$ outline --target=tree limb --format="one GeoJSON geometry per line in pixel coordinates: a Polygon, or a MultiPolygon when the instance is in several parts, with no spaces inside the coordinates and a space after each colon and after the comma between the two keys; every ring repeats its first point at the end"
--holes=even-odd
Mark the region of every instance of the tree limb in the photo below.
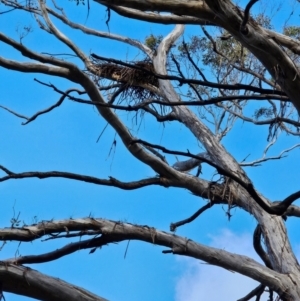
{"type": "Polygon", "coordinates": [[[185,156],[199,160],[206,163],[215,168],[216,168],[219,173],[230,178],[242,186],[259,205],[267,212],[271,214],[278,215],[283,215],[288,208],[294,201],[300,197],[300,191],[297,192],[288,197],[280,203],[273,203],[272,205],[268,205],[258,194],[254,188],[252,182],[246,182],[238,176],[233,173],[232,172],[221,167],[205,157],[201,157],[194,155],[189,152],[173,151],[159,145],[152,144],[148,142],[139,139],[132,142],[133,143],[139,143],[147,145],[161,150],[165,153],[185,156]]]}
{"type": "MultiPolygon", "coordinates": [[[[67,228],[69,232],[91,229],[96,230],[101,230],[104,238],[111,242],[119,242],[125,240],[138,240],[170,248],[172,253],[191,257],[205,261],[210,264],[226,268],[252,278],[266,285],[274,288],[279,294],[283,294],[283,275],[268,268],[245,256],[234,254],[223,250],[205,246],[197,243],[191,240],[172,234],[167,233],[148,226],[140,226],[131,224],[100,219],[88,218],[83,219],[78,219],[43,222],[36,225],[21,227],[23,228],[12,228],[0,229],[0,240],[9,240],[30,241],[50,233],[54,233],[65,232],[67,228]]],[[[102,242],[99,237],[100,247],[102,242]]]]}
{"type": "MultiPolygon", "coordinates": [[[[265,286],[262,284],[259,285],[245,296],[245,297],[239,299],[236,301],[247,301],[251,299],[255,296],[260,297],[264,291],[265,290],[265,286]]],[[[257,298],[255,299],[259,301],[261,299],[257,299],[257,298]]]]}
{"type": "Polygon", "coordinates": [[[120,188],[126,190],[131,190],[140,188],[151,185],[159,185],[163,186],[166,184],[158,177],[150,178],[137,181],[126,182],[122,182],[112,177],[109,177],[109,180],[105,179],[102,179],[85,175],[66,172],[55,171],[43,172],[34,171],[30,172],[16,173],[12,172],[0,164],[0,170],[4,171],[7,175],[0,178],[0,182],[2,182],[13,179],[36,178],[42,179],[49,178],[63,178],[81,181],[98,185],[111,186],[120,188]]]}
{"type": "Polygon", "coordinates": [[[1,261],[0,264],[0,281],[2,284],[3,291],[25,296],[39,300],[48,301],[76,301],[80,300],[85,301],[108,301],[105,299],[95,295],[81,288],[66,282],[57,278],[51,277],[29,268],[1,261]]]}
{"type": "Polygon", "coordinates": [[[181,226],[191,222],[195,220],[198,217],[205,211],[210,208],[213,207],[214,203],[215,202],[209,202],[194,213],[193,215],[186,219],[173,223],[171,223],[170,227],[170,231],[175,232],[177,228],[181,226]]]}

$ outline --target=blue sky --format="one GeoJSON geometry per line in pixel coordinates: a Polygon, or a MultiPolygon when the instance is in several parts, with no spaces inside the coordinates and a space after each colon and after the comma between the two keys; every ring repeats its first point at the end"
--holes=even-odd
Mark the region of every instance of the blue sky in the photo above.
{"type": "MultiPolygon", "coordinates": [[[[219,279],[224,285],[213,291],[210,301],[220,300],[228,290],[228,300],[235,300],[248,293],[255,285],[244,277],[185,258],[161,254],[162,248],[131,241],[125,258],[126,242],[103,248],[90,255],[84,250],[53,262],[30,267],[81,286],[109,300],[135,301],[166,300],[187,301],[204,300],[207,292],[212,291],[219,279]],[[238,280],[240,291],[235,291],[233,287],[238,280]]],[[[21,125],[22,120],[0,109],[0,163],[15,172],[35,170],[44,171],[53,170],[66,171],[106,178],[110,176],[126,181],[153,176],[153,172],[130,155],[118,139],[116,149],[109,155],[115,132],[108,127],[97,144],[97,139],[106,124],[93,107],[65,101],[60,107],[25,126],[21,125]]],[[[168,231],[170,223],[188,217],[205,203],[185,190],[173,188],[149,187],[136,191],[127,191],[62,179],[25,179],[0,183],[1,214],[0,227],[9,227],[11,218],[18,216],[22,224],[28,224],[43,220],[86,217],[91,216],[148,225],[168,231]]],[[[230,223],[225,214],[226,208],[218,206],[205,213],[193,223],[178,229],[176,233],[197,241],[234,252],[254,256],[251,243],[253,231],[256,225],[254,218],[238,210],[234,210],[230,223]]],[[[34,78],[55,84],[62,90],[75,86],[71,82],[35,74],[20,74],[0,68],[2,97],[0,104],[28,116],[56,102],[59,97],[52,90],[33,81],[34,78]]],[[[266,163],[260,167],[246,169],[258,190],[272,200],[279,200],[298,189],[299,153],[298,148],[285,159],[266,163]]],[[[163,144],[172,149],[200,151],[196,140],[180,124],[157,125],[152,118],[147,117],[139,128],[125,112],[121,112],[122,119],[136,135],[155,143],[163,144]]],[[[256,128],[245,123],[237,122],[236,126],[223,142],[226,147],[240,161],[250,153],[249,161],[260,157],[266,144],[267,127],[256,128]]],[[[24,26],[32,25],[33,31],[23,40],[24,44],[32,47],[37,51],[60,53],[66,50],[45,33],[39,31],[32,16],[25,17],[18,12],[0,16],[0,29],[17,39],[24,26]]],[[[94,52],[100,55],[122,59],[132,59],[141,54],[129,46],[103,39],[96,40],[76,32],[69,36],[88,53],[94,52]]],[[[109,24],[111,32],[142,40],[149,34],[167,34],[173,27],[127,20],[113,13],[109,24]]],[[[64,245],[66,241],[54,241],[26,243],[7,243],[0,252],[0,260],[20,255],[37,254],[50,251],[64,245]]],[[[68,3],[72,10],[72,18],[100,30],[107,31],[105,11],[94,4],[86,21],[86,7],[68,3]]],[[[283,148],[291,146],[300,140],[289,136],[280,138],[278,143],[269,153],[276,156],[283,148]]],[[[287,223],[292,243],[299,259],[300,250],[296,230],[296,219],[289,219],[287,223]]],[[[0,43],[1,56],[24,60],[18,54],[0,43]]],[[[6,294],[6,301],[27,300],[23,297],[6,294]]],[[[199,33],[199,27],[187,27],[187,35],[199,33]]],[[[274,18],[276,26],[281,27],[282,16],[277,13],[274,18]]],[[[288,16],[291,9],[285,6],[280,13],[288,16]]],[[[212,177],[211,170],[205,167],[205,177],[212,177]]],[[[58,22],[56,24],[69,35],[68,30],[58,22]]],[[[176,157],[169,157],[170,163],[176,163],[176,157]]]]}

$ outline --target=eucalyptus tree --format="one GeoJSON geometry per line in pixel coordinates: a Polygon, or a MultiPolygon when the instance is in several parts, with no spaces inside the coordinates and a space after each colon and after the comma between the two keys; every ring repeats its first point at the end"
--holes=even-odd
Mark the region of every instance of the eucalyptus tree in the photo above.
{"type": "Polygon", "coordinates": [[[0,229],[0,239],[5,242],[10,241],[29,242],[49,235],[56,238],[79,237],[78,241],[49,253],[16,257],[2,261],[0,265],[0,280],[2,293],[9,292],[42,300],[100,300],[104,299],[74,285],[27,268],[23,265],[52,261],[82,249],[88,249],[92,252],[101,246],[126,240],[136,240],[165,247],[164,253],[188,256],[235,272],[256,280],[260,284],[240,300],[260,299],[263,293],[267,290],[270,300],[300,300],[300,267],[291,247],[285,224],[287,217],[300,217],[300,208],[293,203],[300,197],[300,191],[292,193],[279,201],[272,201],[256,190],[244,167],[257,166],[267,161],[279,159],[300,145],[284,148],[278,156],[268,156],[267,152],[276,142],[280,133],[299,137],[299,121],[300,101],[298,92],[300,81],[298,66],[300,48],[298,27],[285,27],[283,34],[273,30],[271,18],[261,14],[251,16],[250,11],[256,1],[251,0],[244,10],[229,0],[188,1],[184,0],[117,0],[113,1],[95,0],[93,4],[106,6],[108,14],[107,22],[108,28],[112,11],[131,19],[163,24],[178,24],[166,35],[155,36],[149,33],[143,41],[91,28],[71,20],[63,9],[54,2],[1,0],[1,14],[31,14],[46,37],[50,34],[76,58],[73,62],[54,53],[43,53],[26,46],[26,34],[35,35],[28,27],[18,41],[5,32],[0,33],[0,42],[17,51],[20,56],[15,60],[0,56],[0,64],[2,68],[24,73],[35,73],[63,79],[76,84],[76,88],[66,90],[37,79],[38,83],[54,90],[59,96],[58,102],[28,117],[6,106],[1,105],[2,109],[24,120],[23,125],[33,122],[54,110],[67,100],[94,106],[109,126],[113,128],[129,153],[152,170],[152,176],[127,182],[114,177],[102,178],[62,171],[12,171],[9,166],[0,166],[2,172],[1,183],[14,179],[37,178],[41,179],[57,177],[128,190],[140,189],[153,185],[185,189],[204,200],[204,205],[187,219],[171,223],[169,233],[154,228],[150,225],[139,225],[90,217],[78,219],[52,220],[21,226],[14,220],[9,228],[0,229]],[[172,233],[178,228],[193,221],[212,206],[228,205],[227,215],[230,219],[232,208],[239,208],[254,217],[258,224],[253,235],[253,245],[264,264],[245,256],[210,247],[172,233]],[[199,152],[191,153],[183,142],[175,149],[138,137],[122,118],[124,113],[142,120],[148,116],[167,127],[180,123],[193,135],[199,144],[199,152]],[[222,142],[240,120],[256,127],[265,125],[269,127],[266,146],[263,156],[251,162],[239,161],[223,147],[222,142]],[[98,53],[96,44],[104,38],[127,44],[141,52],[136,60],[127,61],[123,58],[107,58],[98,53]],[[86,52],[56,25],[57,21],[63,23],[68,32],[77,31],[95,38],[95,44],[90,46],[90,53],[86,52]],[[184,37],[185,25],[201,26],[201,34],[184,37]],[[200,171],[207,165],[211,167],[218,180],[212,180],[200,171]],[[81,239],[86,235],[93,235],[91,239],[81,239]],[[179,160],[171,164],[175,154],[179,160]]]}

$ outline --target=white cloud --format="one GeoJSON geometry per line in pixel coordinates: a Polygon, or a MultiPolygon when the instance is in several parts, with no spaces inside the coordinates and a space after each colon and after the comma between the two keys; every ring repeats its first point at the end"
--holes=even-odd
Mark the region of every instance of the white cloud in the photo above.
{"type": "MultiPolygon", "coordinates": [[[[245,296],[247,294],[259,284],[251,279],[218,267],[213,266],[188,258],[179,258],[180,263],[184,266],[184,271],[182,275],[178,280],[176,287],[176,301],[203,301],[201,300],[218,301],[223,300],[234,301],[245,296]]],[[[235,253],[245,255],[258,260],[252,245],[252,234],[247,234],[237,235],[228,230],[223,230],[218,236],[211,236],[211,246],[226,250],[235,253]]],[[[267,294],[266,297],[261,299],[262,301],[267,300],[267,294]]]]}

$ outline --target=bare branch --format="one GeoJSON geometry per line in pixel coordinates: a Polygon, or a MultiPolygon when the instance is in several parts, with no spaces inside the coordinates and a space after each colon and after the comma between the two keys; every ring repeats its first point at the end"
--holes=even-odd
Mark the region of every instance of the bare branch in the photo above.
{"type": "Polygon", "coordinates": [[[214,25],[214,23],[199,19],[199,18],[180,15],[168,14],[161,14],[153,12],[143,12],[139,10],[127,8],[125,7],[107,4],[105,5],[120,15],[123,16],[130,18],[135,18],[133,19],[141,20],[153,23],[168,24],[186,24],[209,25],[214,25]]]}
{"type": "MultiPolygon", "coordinates": [[[[170,248],[172,253],[187,256],[206,261],[211,264],[235,271],[276,289],[279,294],[283,293],[284,286],[282,285],[283,275],[265,267],[253,260],[245,256],[234,254],[223,250],[205,246],[176,235],[157,230],[151,227],[134,225],[126,223],[110,221],[101,219],[86,218],[84,219],[78,219],[43,222],[36,225],[28,226],[21,228],[12,228],[0,229],[0,239],[5,240],[10,239],[25,240],[29,241],[48,234],[53,233],[65,232],[67,228],[69,232],[75,231],[79,231],[83,229],[94,229],[101,230],[103,239],[112,242],[119,242],[125,240],[138,240],[170,248]]],[[[99,237],[99,247],[104,242],[99,237]]]]}
{"type": "Polygon", "coordinates": [[[300,198],[300,191],[298,191],[294,193],[285,198],[283,201],[278,204],[278,208],[287,208],[294,202],[298,199],[300,198]]]}
{"type": "Polygon", "coordinates": [[[262,158],[251,162],[242,162],[241,161],[240,166],[255,166],[263,162],[265,162],[271,160],[278,160],[284,157],[285,157],[284,154],[291,151],[296,148],[299,147],[300,147],[300,144],[297,144],[289,148],[284,150],[277,156],[269,157],[265,157],[265,152],[262,158]]]}
{"type": "Polygon", "coordinates": [[[6,260],[4,261],[8,263],[12,263],[17,265],[30,264],[36,264],[48,262],[56,260],[60,258],[71,254],[78,251],[86,249],[91,249],[96,247],[99,248],[111,242],[105,235],[98,237],[95,234],[95,237],[91,239],[85,240],[81,240],[77,242],[73,242],[65,246],[54,251],[38,255],[21,256],[16,258],[6,260]]]}
{"type": "Polygon", "coordinates": [[[250,11],[251,7],[259,0],[250,0],[245,9],[244,13],[244,17],[241,25],[240,30],[242,34],[247,34],[248,32],[247,27],[247,23],[249,19],[250,15],[250,11]]]}
{"type": "Polygon", "coordinates": [[[196,219],[198,217],[205,211],[208,209],[210,209],[214,204],[214,202],[209,202],[194,213],[193,215],[186,219],[173,223],[171,223],[170,227],[170,231],[174,232],[179,227],[188,223],[190,223],[196,219]]]}
{"type": "Polygon", "coordinates": [[[60,31],[58,29],[53,23],[50,19],[47,10],[44,0],[39,0],[40,10],[41,8],[42,15],[45,21],[51,32],[55,35],[57,39],[61,41],[72,50],[73,50],[76,55],[85,63],[85,66],[89,66],[91,62],[90,61],[88,57],[74,44],[71,40],[60,31]]]}
{"type": "MultiPolygon", "coordinates": [[[[69,69],[62,67],[54,67],[47,65],[36,63],[21,63],[17,61],[6,59],[2,57],[0,57],[0,66],[1,66],[7,69],[23,72],[28,73],[39,73],[63,77],[61,78],[65,78],[75,81],[73,82],[77,82],[76,79],[75,74],[72,74],[69,69]]],[[[70,65],[76,69],[77,69],[75,65],[70,65]]]]}
{"type": "Polygon", "coordinates": [[[271,262],[267,254],[264,250],[261,245],[261,241],[262,233],[261,226],[259,225],[257,225],[254,232],[253,237],[253,246],[256,252],[260,257],[268,268],[273,269],[271,262]]]}
{"type": "MultiPolygon", "coordinates": [[[[31,122],[33,121],[39,116],[43,114],[45,114],[51,111],[62,104],[64,100],[69,94],[73,92],[77,92],[79,94],[84,94],[85,92],[77,89],[71,88],[73,89],[68,89],[60,98],[55,104],[49,107],[34,114],[32,117],[28,118],[27,117],[27,121],[22,123],[22,125],[26,125],[31,122]]],[[[36,81],[38,81],[37,79],[36,81]]]]}
{"type": "Polygon", "coordinates": [[[30,117],[26,117],[26,116],[13,111],[13,110],[10,109],[4,106],[0,105],[0,109],[1,108],[20,118],[28,120],[29,118],[30,117]]]}
{"type": "MultiPolygon", "coordinates": [[[[290,205],[284,215],[286,216],[295,217],[300,217],[300,207],[295,205],[290,205]]],[[[278,204],[281,202],[276,201],[272,203],[276,204],[278,204]]]]}
{"type": "Polygon", "coordinates": [[[1,41],[11,46],[18,51],[24,56],[42,63],[45,63],[57,66],[58,67],[67,68],[67,69],[75,67],[75,65],[69,62],[67,62],[63,60],[58,59],[52,56],[45,55],[35,52],[28,48],[23,45],[23,44],[19,43],[0,32],[0,41],[1,41]]]}
{"type": "Polygon", "coordinates": [[[145,45],[142,43],[136,40],[130,39],[130,38],[115,34],[104,32],[89,28],[80,24],[76,23],[73,22],[64,15],[60,14],[59,14],[50,8],[46,7],[47,11],[52,15],[59,19],[60,20],[64,23],[72,28],[80,30],[84,33],[98,37],[105,38],[122,42],[130,45],[135,47],[139,49],[145,53],[151,58],[153,57],[153,51],[145,45]]]}
{"type": "MultiPolygon", "coordinates": [[[[259,285],[244,297],[237,300],[238,301],[247,301],[251,299],[255,296],[260,297],[264,291],[265,290],[265,286],[261,284],[259,285]]],[[[261,299],[257,299],[255,300],[259,300],[261,299]]]]}
{"type": "Polygon", "coordinates": [[[159,185],[163,186],[165,185],[163,181],[161,181],[159,177],[150,178],[137,181],[126,182],[122,182],[110,176],[108,181],[107,179],[102,179],[85,175],[66,172],[55,171],[43,172],[32,171],[32,172],[15,173],[10,171],[6,168],[0,164],[0,170],[4,171],[7,175],[0,178],[0,182],[7,181],[13,179],[36,178],[42,179],[49,178],[62,178],[76,180],[94,184],[98,185],[111,186],[117,187],[126,190],[131,190],[140,188],[151,185],[159,185]]]}
{"type": "Polygon", "coordinates": [[[2,284],[3,291],[10,292],[15,294],[22,295],[39,300],[48,301],[76,301],[80,300],[85,301],[108,301],[81,288],[66,282],[57,278],[51,277],[29,268],[1,261],[0,264],[0,281],[2,284]]]}

